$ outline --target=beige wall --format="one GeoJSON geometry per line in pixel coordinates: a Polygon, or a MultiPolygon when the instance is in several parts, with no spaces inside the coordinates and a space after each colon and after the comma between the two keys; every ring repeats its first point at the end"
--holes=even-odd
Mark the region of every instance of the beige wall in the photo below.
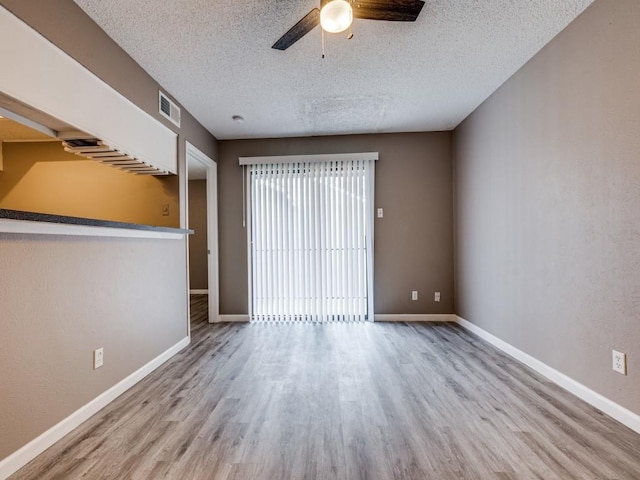
{"type": "Polygon", "coordinates": [[[158,177],[132,174],[64,151],[60,142],[3,143],[4,171],[0,171],[0,208],[73,216],[160,226],[179,227],[178,181],[176,176],[158,177]],[[169,215],[163,216],[163,205],[169,205],[169,215]]]}
{"type": "Polygon", "coordinates": [[[193,180],[188,182],[189,208],[189,228],[194,230],[194,234],[189,236],[189,257],[190,289],[208,289],[207,242],[207,225],[206,180],[193,180]]]}
{"type": "Polygon", "coordinates": [[[637,315],[640,302],[640,230],[638,216],[640,209],[640,87],[640,2],[633,0],[597,0],[464,122],[455,132],[456,166],[456,312],[463,317],[536,358],[640,415],[640,323],[637,315]],[[611,371],[611,349],[628,353],[629,375],[625,377],[611,371]]]}
{"type": "MultiPolygon", "coordinates": [[[[0,234],[0,333],[3,343],[0,353],[0,426],[0,459],[10,454],[183,339],[187,334],[186,240],[126,239],[0,234]],[[105,367],[95,371],[91,369],[91,351],[100,346],[105,347],[105,367]]],[[[140,107],[176,131],[173,126],[157,114],[158,84],[81,11],[73,1],[0,0],[0,5],[8,8],[140,107]]],[[[185,141],[189,141],[212,158],[216,159],[216,140],[183,109],[182,127],[179,131],[179,193],[181,210],[186,204],[186,166],[185,141]]],[[[187,216],[181,211],[181,225],[187,216]]]]}
{"type": "Polygon", "coordinates": [[[384,208],[384,218],[375,220],[375,314],[408,314],[453,313],[453,257],[451,132],[429,133],[367,135],[227,141],[219,141],[219,196],[221,207],[219,214],[220,238],[220,310],[222,314],[247,314],[247,275],[246,232],[242,225],[242,171],[238,163],[238,156],[251,156],[379,151],[380,159],[376,164],[375,206],[384,208]],[[441,291],[442,300],[439,304],[433,301],[433,291],[441,291]],[[411,301],[411,290],[419,290],[419,301],[411,301]]]}

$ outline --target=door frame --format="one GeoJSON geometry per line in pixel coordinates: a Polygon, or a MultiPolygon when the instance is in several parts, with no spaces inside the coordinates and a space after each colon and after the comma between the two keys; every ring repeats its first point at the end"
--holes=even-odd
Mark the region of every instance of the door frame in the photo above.
{"type": "MultiPolygon", "coordinates": [[[[189,217],[188,202],[188,168],[189,162],[197,162],[206,169],[206,194],[207,216],[207,245],[208,297],[209,323],[214,323],[219,322],[219,270],[218,247],[218,212],[217,189],[217,163],[212,159],[190,143],[186,141],[186,158],[187,162],[186,175],[186,187],[187,191],[186,198],[187,207],[186,211],[187,225],[187,229],[189,226],[188,221],[189,217]]],[[[187,261],[187,270],[189,270],[189,264],[187,261]]],[[[190,281],[188,275],[189,289],[190,287],[190,281]]]]}

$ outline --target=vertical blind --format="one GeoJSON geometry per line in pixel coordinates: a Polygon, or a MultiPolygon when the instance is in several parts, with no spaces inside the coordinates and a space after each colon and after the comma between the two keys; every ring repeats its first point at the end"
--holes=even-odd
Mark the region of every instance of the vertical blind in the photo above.
{"type": "Polygon", "coordinates": [[[251,281],[251,321],[302,321],[321,322],[344,321],[364,321],[372,314],[370,290],[372,285],[372,224],[373,161],[350,161],[302,162],[251,165],[249,169],[251,281]]]}

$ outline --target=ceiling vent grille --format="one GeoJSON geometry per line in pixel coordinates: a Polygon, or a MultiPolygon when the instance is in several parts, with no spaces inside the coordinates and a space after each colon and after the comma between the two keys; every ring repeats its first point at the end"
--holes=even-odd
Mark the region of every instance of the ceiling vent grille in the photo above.
{"type": "Polygon", "coordinates": [[[131,173],[159,176],[168,175],[168,171],[160,169],[123,152],[117,150],[94,138],[79,138],[77,139],[67,139],[62,142],[65,151],[75,154],[88,159],[94,160],[131,173]]]}
{"type": "Polygon", "coordinates": [[[180,127],[181,113],[180,108],[166,96],[163,92],[159,91],[159,113],[169,120],[177,126],[180,127]]]}

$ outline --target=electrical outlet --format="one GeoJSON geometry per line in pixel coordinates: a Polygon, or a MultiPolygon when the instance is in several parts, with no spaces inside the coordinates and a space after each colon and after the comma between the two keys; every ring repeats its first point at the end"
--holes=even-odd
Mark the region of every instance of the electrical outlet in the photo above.
{"type": "Polygon", "coordinates": [[[93,361],[94,365],[93,368],[95,369],[99,368],[103,366],[104,358],[103,351],[103,347],[100,348],[93,351],[93,361]]]}
{"type": "Polygon", "coordinates": [[[412,301],[417,301],[418,299],[418,291],[412,291],[411,296],[412,301]]]}
{"type": "Polygon", "coordinates": [[[441,295],[440,292],[434,292],[434,301],[436,302],[440,302],[441,295]]]}
{"type": "Polygon", "coordinates": [[[614,371],[623,375],[627,375],[626,354],[624,353],[613,350],[612,353],[612,367],[614,371]]]}
{"type": "Polygon", "coordinates": [[[170,214],[170,205],[167,203],[166,203],[162,205],[162,215],[165,216],[169,216],[170,214]]]}
{"type": "Polygon", "coordinates": [[[383,208],[378,208],[377,211],[377,217],[379,218],[383,218],[384,213],[383,212],[383,208]]]}

